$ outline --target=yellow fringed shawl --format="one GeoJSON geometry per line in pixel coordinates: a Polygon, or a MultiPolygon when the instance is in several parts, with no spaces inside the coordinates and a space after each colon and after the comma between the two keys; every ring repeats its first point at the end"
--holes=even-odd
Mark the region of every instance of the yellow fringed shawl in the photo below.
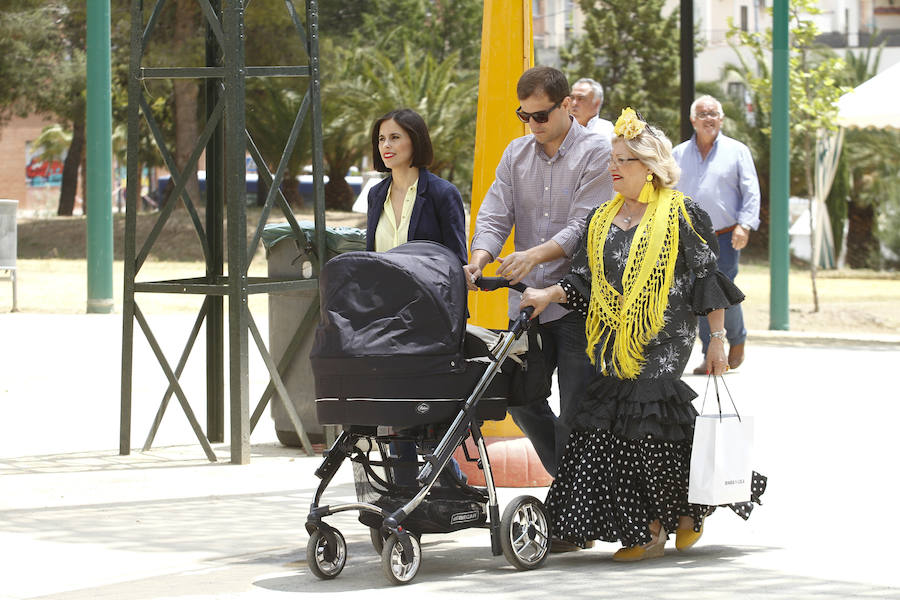
{"type": "Polygon", "coordinates": [[[591,295],[586,325],[587,353],[592,363],[596,363],[594,350],[599,342],[603,341],[599,354],[603,374],[609,374],[605,358],[610,336],[615,333],[611,361],[614,375],[623,379],[636,379],[644,364],[643,352],[647,343],[656,336],[665,324],[664,317],[679,247],[679,212],[683,213],[688,225],[693,228],[684,204],[684,195],[678,191],[665,188],[657,190],[650,184],[644,186],[639,201],[649,204],[634,234],[623,276],[623,294],[619,294],[605,277],[603,254],[604,246],[612,222],[625,200],[619,193],[611,201],[597,210],[590,222],[588,232],[588,262],[592,274],[591,295]]]}

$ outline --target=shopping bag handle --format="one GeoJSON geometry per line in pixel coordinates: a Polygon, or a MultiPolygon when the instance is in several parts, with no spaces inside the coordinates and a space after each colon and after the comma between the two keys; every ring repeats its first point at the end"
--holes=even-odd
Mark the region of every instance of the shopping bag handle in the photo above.
{"type": "Polygon", "coordinates": [[[720,420],[722,420],[722,410],[718,384],[718,380],[720,377],[725,388],[731,403],[740,422],[743,422],[741,417],[723,376],[718,376],[711,374],[707,378],[703,401],[701,407],[700,414],[702,415],[704,411],[706,399],[709,387],[709,382],[711,378],[713,382],[716,394],[716,398],[720,420]]]}

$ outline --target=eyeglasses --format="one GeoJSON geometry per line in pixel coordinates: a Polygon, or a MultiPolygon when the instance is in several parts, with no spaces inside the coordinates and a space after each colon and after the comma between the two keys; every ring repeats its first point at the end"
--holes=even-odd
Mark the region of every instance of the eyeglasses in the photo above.
{"type": "Polygon", "coordinates": [[[515,111],[518,118],[524,123],[528,123],[529,119],[533,119],[536,123],[548,123],[550,113],[557,108],[561,106],[562,100],[560,100],[547,110],[538,111],[531,113],[526,112],[521,110],[521,106],[515,111]]]}
{"type": "Polygon", "coordinates": [[[620,167],[624,166],[628,162],[634,161],[638,161],[641,159],[632,157],[633,158],[612,157],[611,160],[616,166],[620,167]]]}
{"type": "Polygon", "coordinates": [[[716,118],[720,117],[720,113],[716,111],[717,112],[700,112],[696,113],[696,117],[699,119],[716,118]]]}

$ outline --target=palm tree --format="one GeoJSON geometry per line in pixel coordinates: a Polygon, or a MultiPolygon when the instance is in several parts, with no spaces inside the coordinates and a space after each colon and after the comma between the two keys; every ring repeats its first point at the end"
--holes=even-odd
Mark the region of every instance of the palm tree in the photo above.
{"type": "MultiPolygon", "coordinates": [[[[305,90],[279,86],[279,82],[267,79],[260,79],[252,89],[248,88],[248,98],[246,116],[247,130],[266,163],[266,167],[274,174],[289,137],[290,132],[304,97],[305,90]]],[[[289,205],[299,208],[302,204],[297,178],[303,167],[309,160],[311,154],[310,133],[311,129],[309,116],[304,120],[299,137],[287,161],[281,185],[282,192],[289,205]]],[[[263,165],[259,165],[259,170],[264,169],[263,165]]],[[[263,192],[260,186],[258,193],[263,192]]],[[[262,175],[258,181],[262,182],[262,175]]]]}
{"type": "Polygon", "coordinates": [[[32,148],[41,150],[34,155],[39,159],[48,161],[59,160],[63,158],[71,143],[73,135],[71,131],[66,129],[62,124],[54,124],[46,127],[42,130],[40,134],[32,143],[32,148]]]}
{"type": "MultiPolygon", "coordinates": [[[[74,131],[66,128],[61,124],[57,123],[44,128],[41,133],[32,143],[32,147],[41,150],[36,156],[44,161],[64,160],[64,171],[68,168],[69,172],[65,178],[64,187],[70,191],[66,193],[64,199],[62,191],[58,213],[62,216],[71,216],[75,201],[75,191],[79,169],[82,174],[82,191],[83,213],[87,214],[87,203],[86,180],[84,176],[86,155],[81,150],[83,143],[79,144],[74,131]],[[77,161],[71,160],[69,154],[76,145],[77,161]]],[[[82,122],[80,135],[83,135],[84,124],[82,122]]]]}
{"type": "Polygon", "coordinates": [[[340,47],[332,47],[327,54],[335,58],[328,71],[327,79],[323,83],[322,97],[323,117],[323,156],[329,180],[325,185],[325,203],[328,208],[339,210],[351,210],[355,198],[351,187],[346,181],[345,177],[350,167],[357,163],[368,147],[368,122],[346,100],[343,89],[350,80],[359,85],[358,66],[355,53],[340,47]]]}
{"type": "Polygon", "coordinates": [[[383,114],[397,108],[409,108],[419,113],[428,125],[434,151],[433,171],[454,182],[466,198],[470,191],[477,103],[477,78],[475,74],[459,69],[459,53],[452,53],[441,62],[428,53],[422,55],[415,52],[406,44],[400,61],[380,50],[360,52],[355,55],[359,70],[358,77],[335,84],[334,90],[344,99],[346,109],[357,116],[358,128],[367,134],[367,125],[383,114]]]}

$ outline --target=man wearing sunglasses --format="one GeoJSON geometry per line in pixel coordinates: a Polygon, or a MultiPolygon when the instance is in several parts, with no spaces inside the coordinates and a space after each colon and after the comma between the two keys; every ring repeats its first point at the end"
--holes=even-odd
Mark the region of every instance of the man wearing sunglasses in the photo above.
{"type": "MultiPolygon", "coordinates": [[[[556,283],[567,273],[590,210],[613,197],[612,180],[607,168],[611,153],[610,139],[583,128],[569,113],[571,100],[566,76],[557,69],[541,66],[528,69],[517,82],[517,94],[520,106],[509,118],[517,118],[529,125],[531,134],[513,140],[505,150],[496,171],[496,176],[479,209],[471,245],[470,263],[464,267],[469,283],[479,276],[483,268],[496,259],[501,263],[498,273],[514,283],[523,282],[530,287],[544,287],[556,283]],[[514,252],[504,257],[497,256],[514,226],[514,252]]],[[[547,471],[555,477],[557,462],[564,452],[571,424],[567,419],[577,406],[579,393],[583,392],[593,372],[586,354],[585,320],[576,313],[554,303],[541,314],[532,330],[538,332],[547,384],[556,369],[560,394],[560,417],[554,415],[545,397],[526,407],[510,408],[513,419],[529,438],[547,471]]],[[[509,317],[513,320],[519,313],[520,293],[509,290],[509,317]]],[[[529,351],[529,362],[532,358],[533,346],[529,351]]]]}

